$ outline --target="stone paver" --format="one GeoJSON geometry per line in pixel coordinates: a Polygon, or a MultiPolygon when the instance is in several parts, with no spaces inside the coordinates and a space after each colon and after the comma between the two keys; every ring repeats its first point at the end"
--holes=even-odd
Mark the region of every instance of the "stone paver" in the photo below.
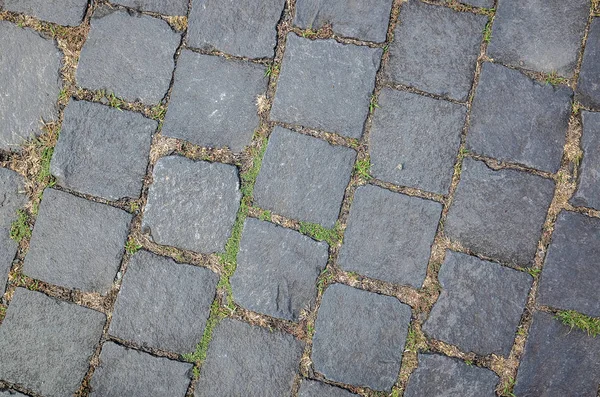
{"type": "Polygon", "coordinates": [[[303,221],[318,223],[332,229],[338,216],[346,187],[350,179],[356,154],[353,150],[345,147],[331,145],[325,141],[281,128],[276,126],[271,135],[254,190],[254,200],[256,205],[262,208],[271,210],[277,214],[303,221]]]}
{"type": "Polygon", "coordinates": [[[106,293],[110,288],[120,265],[132,216],[124,211],[104,204],[96,203],[53,189],[45,189],[41,204],[31,239],[30,247],[24,262],[23,272],[30,277],[61,286],[93,292],[106,293]]]}
{"type": "Polygon", "coordinates": [[[188,9],[188,0],[171,0],[167,1],[161,0],[117,0],[112,2],[114,3],[133,8],[137,10],[154,12],[165,15],[185,16],[188,9]]]}
{"type": "Polygon", "coordinates": [[[351,397],[355,395],[346,390],[320,382],[315,381],[306,379],[302,381],[301,385],[299,390],[298,397],[322,397],[326,396],[331,397],[351,397]]]}
{"type": "Polygon", "coordinates": [[[26,395],[10,390],[0,390],[0,397],[27,397],[26,395]]]}
{"type": "Polygon", "coordinates": [[[235,301],[246,308],[275,317],[293,321],[298,321],[301,310],[313,307],[317,291],[316,286],[317,278],[326,265],[328,258],[328,249],[325,243],[315,241],[292,230],[254,219],[247,219],[243,231],[237,261],[237,269],[231,280],[231,284],[235,301]]]}
{"type": "Polygon", "coordinates": [[[61,397],[74,394],[78,389],[89,366],[89,361],[100,339],[105,321],[105,316],[101,313],[69,303],[56,300],[41,293],[18,288],[15,292],[5,318],[0,327],[0,379],[13,383],[17,383],[45,396],[54,397],[61,397]]]}
{"type": "Polygon", "coordinates": [[[588,35],[577,86],[576,99],[583,104],[589,107],[600,108],[600,19],[594,18],[591,22],[588,35]]]}
{"type": "Polygon", "coordinates": [[[362,135],[364,123],[368,113],[375,80],[375,75],[379,67],[382,50],[368,47],[341,44],[333,40],[320,40],[314,41],[299,37],[292,33],[288,35],[285,53],[270,117],[275,120],[323,130],[358,139],[362,135]]]}
{"type": "Polygon", "coordinates": [[[583,126],[583,133],[581,141],[583,152],[583,158],[581,162],[580,171],[577,190],[572,199],[572,203],[579,206],[591,207],[600,210],[600,113],[582,112],[583,126]]]}
{"type": "Polygon", "coordinates": [[[68,26],[75,26],[81,23],[85,14],[88,3],[88,0],[4,0],[1,5],[4,10],[20,13],[35,17],[45,21],[68,26]]]}
{"type": "Polygon", "coordinates": [[[138,251],[129,263],[115,307],[109,333],[119,338],[143,345],[183,354],[194,351],[203,334],[204,329],[215,294],[215,288],[218,281],[218,276],[206,268],[176,263],[171,259],[158,256],[146,251],[138,251]]]}
{"type": "Polygon", "coordinates": [[[485,163],[467,158],[463,163],[461,177],[453,204],[449,211],[445,226],[446,235],[476,253],[482,254],[504,262],[526,266],[532,264],[545,219],[554,191],[554,183],[550,180],[526,173],[507,169],[495,171],[487,167],[485,163]]]}
{"type": "Polygon", "coordinates": [[[17,252],[18,244],[10,238],[10,234],[12,223],[18,218],[17,210],[26,204],[25,188],[23,178],[15,172],[4,168],[0,168],[0,294],[4,294],[6,280],[11,266],[17,252]]]}
{"type": "Polygon", "coordinates": [[[315,370],[321,373],[328,379],[339,382],[368,387],[377,390],[390,390],[398,377],[403,349],[406,341],[407,329],[411,314],[410,308],[394,298],[380,295],[338,284],[334,284],[327,289],[324,295],[315,325],[315,334],[313,340],[312,354],[315,370]]]}
{"type": "Polygon", "coordinates": [[[214,147],[228,146],[235,152],[239,152],[250,143],[254,130],[258,127],[259,120],[256,102],[258,96],[266,92],[267,86],[264,66],[250,63],[227,60],[218,56],[203,55],[184,50],[179,57],[172,94],[162,133],[166,136],[178,138],[203,146],[214,147]]]}

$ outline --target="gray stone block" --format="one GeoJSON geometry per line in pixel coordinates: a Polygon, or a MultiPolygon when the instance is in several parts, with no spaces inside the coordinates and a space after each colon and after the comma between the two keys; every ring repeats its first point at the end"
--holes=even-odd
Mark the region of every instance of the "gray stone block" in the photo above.
{"type": "Polygon", "coordinates": [[[487,21],[486,16],[463,12],[456,12],[449,8],[423,3],[417,0],[410,0],[402,4],[398,23],[394,35],[395,39],[390,46],[390,58],[386,73],[388,78],[396,82],[428,92],[452,98],[457,100],[466,101],[473,81],[476,63],[480,50],[483,30],[487,21]]]}
{"type": "Polygon", "coordinates": [[[254,201],[261,208],[272,210],[278,214],[299,220],[317,223],[329,228],[334,226],[338,216],[346,187],[349,182],[356,154],[353,150],[340,146],[334,146],[322,140],[277,127],[272,132],[254,190],[254,201]]]}
{"type": "Polygon", "coordinates": [[[174,67],[174,54],[181,40],[181,35],[173,31],[165,21],[142,14],[132,15],[123,10],[97,9],[91,21],[90,32],[82,50],[76,76],[78,85],[84,88],[95,90],[104,90],[130,102],[138,100],[146,104],[158,104],[166,94],[170,84],[174,67]]]}
{"type": "Polygon", "coordinates": [[[355,395],[344,389],[326,384],[321,382],[306,379],[302,381],[299,391],[298,397],[351,397],[355,395]]]}
{"type": "Polygon", "coordinates": [[[591,22],[588,35],[577,86],[576,99],[583,104],[589,107],[600,108],[600,19],[594,18],[591,22]]]}
{"type": "Polygon", "coordinates": [[[62,57],[60,52],[53,41],[42,38],[38,33],[32,30],[20,28],[7,21],[0,21],[0,51],[3,55],[0,59],[0,113],[0,149],[9,150],[18,150],[20,145],[28,138],[41,134],[42,120],[49,121],[57,119],[58,114],[56,105],[61,86],[59,71],[62,65],[62,57]]]}
{"type": "Polygon", "coordinates": [[[140,251],[131,258],[117,299],[109,332],[110,334],[122,339],[132,341],[140,345],[152,347],[183,354],[194,351],[203,334],[215,293],[218,276],[206,268],[176,263],[171,259],[158,256],[146,251],[140,251]]]}
{"type": "Polygon", "coordinates": [[[20,175],[13,171],[4,168],[0,168],[0,264],[0,295],[4,294],[6,280],[13,261],[17,252],[18,244],[10,238],[10,233],[12,224],[17,218],[17,210],[25,205],[27,201],[24,188],[24,180],[20,175]]]}
{"type": "Polygon", "coordinates": [[[108,293],[120,265],[132,216],[124,211],[110,206],[93,202],[53,189],[45,189],[33,232],[28,253],[24,261],[24,273],[33,278],[69,288],[93,292],[108,293]]]}
{"type": "Polygon", "coordinates": [[[85,14],[88,4],[88,0],[3,0],[0,5],[4,10],[25,14],[45,21],[67,26],[76,26],[81,23],[85,14]]]}
{"type": "Polygon", "coordinates": [[[292,321],[298,321],[301,310],[313,307],[317,292],[316,285],[319,274],[325,268],[328,258],[328,249],[326,244],[317,242],[295,231],[254,219],[247,219],[243,230],[236,271],[231,279],[234,300],[245,308],[272,316],[292,321]]]}
{"type": "Polygon", "coordinates": [[[188,6],[188,0],[171,0],[167,1],[161,0],[117,0],[112,2],[141,11],[147,11],[154,12],[165,15],[185,16],[187,14],[188,6]]]}
{"type": "Polygon", "coordinates": [[[458,346],[462,351],[473,352],[483,356],[493,353],[507,357],[509,355],[533,279],[528,274],[511,269],[492,262],[484,261],[476,257],[448,251],[444,262],[441,267],[439,278],[442,290],[440,295],[422,329],[431,337],[458,346]]]}
{"type": "Polygon", "coordinates": [[[382,50],[363,46],[345,45],[332,40],[321,40],[313,41],[289,33],[271,114],[271,119],[323,130],[358,139],[362,134],[375,82],[375,76],[380,64],[382,50]]]}
{"type": "Polygon", "coordinates": [[[230,396],[274,396],[290,395],[299,364],[303,349],[303,343],[297,340],[291,335],[254,326],[236,320],[226,319],[219,323],[213,332],[213,337],[208,350],[207,357],[202,366],[199,380],[195,390],[195,397],[230,396]]]}
{"type": "Polygon", "coordinates": [[[224,251],[226,242],[230,236],[240,203],[241,196],[237,169],[230,165],[200,161],[194,161],[178,156],[171,156],[160,159],[154,167],[153,182],[149,189],[148,198],[142,222],[142,230],[149,233],[158,244],[168,245],[197,252],[208,253],[224,251]]]}
{"type": "Polygon", "coordinates": [[[327,379],[343,383],[369,387],[373,389],[390,391],[398,378],[403,350],[405,345],[408,325],[411,317],[411,309],[394,298],[380,295],[338,284],[334,284],[326,290],[317,317],[313,342],[312,354],[315,370],[323,374],[327,379]]]}
{"type": "Polygon", "coordinates": [[[267,81],[264,76],[265,66],[225,59],[218,56],[203,55],[183,50],[179,58],[169,106],[162,131],[163,135],[182,139],[198,145],[210,147],[220,147],[227,146],[235,152],[239,152],[250,143],[254,130],[259,126],[259,120],[256,103],[257,97],[267,90],[267,81]]]}
{"type": "Polygon", "coordinates": [[[37,393],[50,397],[72,396],[78,389],[89,367],[89,362],[100,339],[105,321],[105,316],[101,313],[73,304],[56,300],[40,293],[17,288],[0,328],[0,380],[19,384],[37,393]]]}
{"type": "Polygon", "coordinates": [[[12,390],[8,390],[0,390],[0,397],[27,397],[27,396],[18,392],[12,390]]]}
{"type": "Polygon", "coordinates": [[[374,114],[370,136],[371,172],[374,177],[395,184],[417,188],[440,194],[447,194],[450,186],[466,113],[466,107],[445,101],[410,93],[384,88],[378,98],[379,107],[374,114]]]}
{"type": "Polygon", "coordinates": [[[518,71],[496,64],[484,63],[481,75],[472,106],[469,132],[467,136],[467,148],[479,154],[551,172],[557,172],[560,166],[571,110],[572,91],[568,87],[537,83],[518,71]]]}
{"type": "Polygon", "coordinates": [[[581,141],[583,152],[583,158],[581,163],[577,190],[571,200],[574,205],[590,207],[600,210],[600,113],[582,112],[583,128],[583,133],[581,141]]]}
{"type": "Polygon", "coordinates": [[[475,252],[508,263],[528,266],[532,264],[548,209],[554,193],[554,183],[550,180],[523,172],[507,169],[494,171],[481,162],[466,158],[463,163],[461,179],[456,192],[453,206],[450,208],[445,225],[445,232],[447,236],[475,252]]]}
{"type": "Polygon", "coordinates": [[[59,185],[79,192],[104,198],[108,200],[116,200],[127,197],[136,199],[140,196],[148,162],[152,135],[158,126],[158,122],[145,118],[140,114],[127,111],[123,111],[99,104],[74,100],[66,107],[61,131],[50,166],[51,173],[56,177],[59,185]]]}

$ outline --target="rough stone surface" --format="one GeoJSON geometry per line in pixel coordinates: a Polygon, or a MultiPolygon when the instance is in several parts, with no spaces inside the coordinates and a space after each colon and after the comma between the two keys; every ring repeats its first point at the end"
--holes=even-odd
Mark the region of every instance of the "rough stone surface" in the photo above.
{"type": "Polygon", "coordinates": [[[418,354],[419,365],[410,377],[404,397],[419,397],[423,396],[432,397],[458,396],[467,397],[496,397],[495,389],[499,379],[495,373],[486,369],[474,366],[470,366],[460,360],[436,354],[418,354]]]}
{"type": "Polygon", "coordinates": [[[325,268],[328,258],[328,249],[326,244],[317,242],[295,231],[283,228],[273,224],[253,219],[246,219],[237,260],[237,268],[231,280],[234,300],[245,308],[272,316],[297,322],[302,309],[312,307],[317,293],[316,285],[319,274],[325,268]]]}
{"type": "Polygon", "coordinates": [[[331,24],[333,31],[339,35],[368,41],[385,42],[391,12],[392,0],[378,0],[367,2],[360,0],[337,0],[333,1],[319,0],[299,0],[296,4],[295,25],[305,29],[318,30],[326,24],[331,24]]]}
{"type": "Polygon", "coordinates": [[[174,67],[174,53],[181,40],[180,34],[174,32],[166,22],[156,18],[140,14],[133,16],[122,10],[109,10],[102,8],[95,12],[91,22],[91,30],[83,47],[77,69],[77,82],[80,87],[95,90],[104,90],[130,102],[138,100],[146,104],[155,104],[160,102],[166,94],[170,84],[174,67]]]}
{"type": "Polygon", "coordinates": [[[550,314],[537,311],[534,315],[533,321],[525,347],[523,358],[518,371],[514,393],[519,396],[527,397],[532,396],[596,396],[600,382],[600,338],[594,338],[582,331],[570,328],[562,324],[550,314]]]}
{"type": "Polygon", "coordinates": [[[573,197],[572,201],[573,205],[591,207],[600,210],[600,113],[582,112],[583,126],[583,133],[581,141],[584,154],[581,164],[577,190],[573,197]]]}
{"type": "Polygon", "coordinates": [[[336,133],[349,137],[358,138],[362,135],[363,126],[366,119],[375,82],[375,76],[380,64],[382,50],[363,46],[344,45],[332,40],[322,40],[312,41],[289,33],[277,88],[270,116],[273,120],[281,121],[336,133]]]}
{"type": "Polygon", "coordinates": [[[285,0],[242,1],[238,0],[192,0],[192,5],[189,17],[189,24],[187,42],[188,46],[208,50],[215,49],[233,55],[242,56],[252,58],[273,58],[277,34],[276,27],[281,17],[284,8],[285,0]]]}
{"type": "Polygon", "coordinates": [[[92,292],[106,293],[110,288],[120,265],[132,216],[124,211],[110,206],[93,202],[53,189],[45,189],[44,194],[31,239],[30,247],[24,262],[24,273],[30,277],[61,286],[92,292]]]}
{"type": "Polygon", "coordinates": [[[21,28],[7,21],[0,21],[0,55],[0,121],[0,149],[11,150],[17,150],[19,145],[29,138],[41,134],[42,120],[48,121],[56,119],[58,114],[56,105],[61,86],[59,72],[62,64],[60,52],[51,40],[44,39],[36,31],[21,28]]]}
{"type": "Polygon", "coordinates": [[[417,0],[410,0],[403,4],[394,36],[396,38],[390,46],[390,59],[386,73],[390,80],[428,92],[459,100],[466,101],[473,81],[476,63],[482,39],[482,32],[487,21],[487,17],[464,12],[456,12],[448,8],[423,3],[417,0]]]}
{"type": "Polygon", "coordinates": [[[229,165],[199,161],[194,161],[178,156],[171,156],[160,159],[154,167],[153,183],[150,187],[141,230],[149,232],[157,243],[203,253],[219,252],[224,251],[226,241],[230,236],[240,202],[239,180],[236,167],[229,165]]]}
{"type": "Polygon", "coordinates": [[[171,0],[167,1],[161,0],[117,0],[112,3],[117,3],[124,6],[133,8],[137,10],[154,12],[165,15],[185,16],[188,8],[188,0],[171,0]]]}
{"type": "Polygon", "coordinates": [[[494,0],[461,0],[461,3],[467,4],[473,6],[485,8],[493,8],[494,6],[494,0]]]}
{"type": "Polygon", "coordinates": [[[10,390],[0,390],[0,397],[27,397],[26,395],[10,390]]]}
{"type": "Polygon", "coordinates": [[[485,163],[466,158],[463,164],[461,178],[455,197],[454,203],[449,212],[445,226],[445,231],[447,236],[475,252],[504,262],[526,266],[532,264],[545,219],[554,191],[554,183],[550,180],[515,170],[506,170],[494,171],[487,167],[485,163]]]}
{"type": "Polygon", "coordinates": [[[259,120],[256,102],[258,96],[266,92],[267,85],[264,66],[231,60],[216,56],[203,55],[184,50],[179,57],[172,94],[162,131],[164,135],[182,139],[202,146],[215,147],[229,146],[234,152],[238,152],[250,143],[254,130],[258,127],[259,120]]]}
{"type": "Polygon", "coordinates": [[[509,355],[533,279],[528,274],[471,256],[449,251],[438,275],[442,290],[440,295],[422,329],[431,337],[458,346],[463,352],[474,352],[483,356],[493,353],[507,357],[509,355]]]}
{"type": "Polygon", "coordinates": [[[593,18],[590,26],[577,86],[576,100],[589,107],[600,108],[600,19],[593,18]]]}
{"type": "Polygon", "coordinates": [[[207,357],[202,366],[199,380],[195,390],[195,397],[230,396],[275,396],[290,395],[294,380],[299,364],[303,349],[303,344],[291,335],[249,325],[235,320],[225,319],[219,323],[213,332],[213,338],[209,346],[207,357]]]}
{"type": "Polygon", "coordinates": [[[0,296],[5,292],[5,285],[10,268],[17,252],[18,244],[10,238],[11,223],[17,219],[17,210],[25,205],[27,201],[25,194],[24,180],[20,175],[13,171],[4,168],[0,168],[0,296]]]}
{"type": "Polygon", "coordinates": [[[581,214],[569,212],[562,212],[558,218],[546,259],[541,278],[538,303],[562,309],[575,310],[594,317],[600,317],[600,271],[600,220],[581,214]]]}
{"type": "Polygon", "coordinates": [[[85,14],[88,2],[87,0],[2,0],[0,5],[4,10],[21,13],[26,15],[35,17],[44,21],[51,22],[67,26],[76,26],[81,23],[85,14]]]}
{"type": "Polygon", "coordinates": [[[160,357],[155,357],[145,353],[123,347],[111,342],[107,342],[103,346],[100,358],[100,365],[97,366],[91,381],[91,391],[90,396],[109,397],[129,396],[134,397],[160,397],[165,396],[184,397],[190,382],[192,366],[191,364],[174,361],[160,357]]]}
{"type": "Polygon", "coordinates": [[[467,147],[477,153],[506,161],[519,163],[531,167],[555,173],[559,169],[569,120],[571,113],[571,104],[572,92],[570,88],[562,86],[555,87],[549,84],[538,83],[518,71],[496,64],[484,63],[481,75],[472,106],[469,132],[467,136],[467,147]]]}
{"type": "Polygon", "coordinates": [[[376,390],[390,390],[398,377],[408,326],[411,316],[411,309],[394,298],[380,295],[338,284],[334,284],[325,291],[315,325],[312,354],[315,370],[323,374],[327,379],[343,383],[369,387],[376,390]]]}
{"type": "Polygon", "coordinates": [[[79,192],[96,196],[111,200],[115,200],[126,197],[136,198],[140,196],[149,156],[152,133],[156,130],[158,123],[133,112],[123,111],[99,104],[74,100],[66,107],[60,135],[53,156],[50,168],[51,172],[57,179],[59,185],[79,192]]]}
{"type": "Polygon", "coordinates": [[[421,189],[440,194],[447,194],[453,174],[454,164],[460,143],[460,136],[465,120],[466,108],[460,105],[415,94],[384,88],[378,98],[379,108],[375,110],[370,136],[371,172],[374,177],[397,184],[421,189]]]}
{"type": "Polygon", "coordinates": [[[194,351],[203,334],[211,305],[214,299],[218,276],[206,268],[176,263],[171,259],[158,256],[146,251],[140,251],[134,255],[129,263],[115,307],[109,333],[122,339],[136,342],[140,345],[153,347],[182,354],[194,351]]]}
{"type": "Polygon", "coordinates": [[[69,303],[59,301],[37,292],[17,288],[0,330],[0,379],[8,382],[20,384],[29,389],[48,397],[61,397],[73,395],[78,389],[88,369],[90,359],[100,339],[105,321],[105,316],[101,313],[69,303]]]}
{"type": "Polygon", "coordinates": [[[326,384],[321,382],[306,379],[302,381],[299,392],[298,397],[351,397],[355,395],[344,389],[326,384]]]}
{"type": "Polygon", "coordinates": [[[519,1],[499,0],[493,26],[492,37],[487,52],[490,57],[505,64],[548,73],[556,72],[560,75],[569,77],[573,75],[582,41],[590,9],[590,4],[588,0],[574,0],[570,1],[554,0],[525,0],[519,1]]]}

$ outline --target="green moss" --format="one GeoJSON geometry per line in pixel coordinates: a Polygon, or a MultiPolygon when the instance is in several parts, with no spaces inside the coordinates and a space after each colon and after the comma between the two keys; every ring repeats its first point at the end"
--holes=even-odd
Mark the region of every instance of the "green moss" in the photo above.
{"type": "Polygon", "coordinates": [[[572,328],[576,328],[585,332],[590,336],[595,337],[600,333],[600,318],[590,317],[572,310],[566,311],[560,311],[556,314],[555,318],[562,322],[563,324],[572,328]]]}
{"type": "Polygon", "coordinates": [[[24,239],[29,239],[31,236],[31,229],[29,225],[30,218],[27,212],[23,210],[17,210],[17,219],[12,223],[10,233],[10,238],[14,240],[19,243],[24,239]]]}
{"type": "Polygon", "coordinates": [[[265,210],[260,214],[259,219],[265,221],[271,221],[272,219],[272,215],[271,211],[267,210],[265,210]]]}
{"type": "Polygon", "coordinates": [[[128,253],[133,254],[140,250],[142,247],[134,238],[130,237],[127,241],[125,248],[128,253]]]}
{"type": "Polygon", "coordinates": [[[341,232],[337,223],[335,227],[331,229],[326,228],[319,224],[306,222],[300,222],[300,227],[299,229],[300,233],[304,234],[314,239],[319,241],[323,241],[327,242],[330,246],[337,245],[341,240],[341,232]]]}

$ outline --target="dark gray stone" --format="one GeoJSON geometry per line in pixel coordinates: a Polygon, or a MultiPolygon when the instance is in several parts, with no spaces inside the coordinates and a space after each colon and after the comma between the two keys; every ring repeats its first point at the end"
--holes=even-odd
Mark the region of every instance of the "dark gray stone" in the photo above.
{"type": "Polygon", "coordinates": [[[306,379],[302,381],[299,392],[298,397],[351,397],[355,395],[344,389],[326,384],[321,382],[306,379]]]}
{"type": "Polygon", "coordinates": [[[105,321],[105,316],[101,313],[73,304],[56,300],[40,293],[18,288],[16,290],[0,330],[0,379],[8,382],[20,384],[29,389],[45,396],[52,397],[72,396],[78,389],[89,367],[89,361],[100,339],[105,321]]]}
{"type": "Polygon", "coordinates": [[[10,390],[0,390],[0,397],[27,397],[27,396],[18,392],[10,390]]]}
{"type": "Polygon", "coordinates": [[[114,343],[108,342],[103,345],[100,357],[100,363],[95,370],[91,382],[91,391],[90,396],[111,397],[129,396],[134,397],[160,397],[165,396],[184,397],[191,379],[192,364],[179,362],[160,357],[155,357],[145,353],[123,347],[114,343]]]}
{"type": "Polygon", "coordinates": [[[123,10],[109,10],[102,8],[96,11],[92,19],[90,32],[81,53],[77,74],[78,85],[84,88],[95,90],[104,90],[128,101],[140,101],[146,104],[155,104],[160,102],[166,94],[170,84],[174,67],[174,55],[182,36],[173,31],[165,21],[141,14],[131,15],[123,10]]]}
{"type": "Polygon", "coordinates": [[[148,198],[142,223],[142,230],[149,233],[157,243],[204,253],[220,252],[224,250],[226,241],[230,236],[240,203],[241,196],[237,169],[230,165],[200,161],[194,161],[178,156],[171,156],[160,159],[154,167],[153,182],[149,189],[148,198]]]}
{"type": "Polygon", "coordinates": [[[562,309],[575,310],[594,317],[600,317],[600,272],[598,271],[600,263],[600,220],[581,214],[569,212],[562,212],[558,218],[546,259],[541,278],[539,294],[539,304],[547,305],[562,309]]]}
{"type": "Polygon", "coordinates": [[[0,168],[0,296],[4,293],[6,280],[13,261],[17,252],[18,244],[10,238],[10,233],[12,224],[17,218],[17,210],[25,205],[27,201],[24,188],[24,180],[20,175],[13,171],[4,168],[0,168]]]}
{"type": "Polygon", "coordinates": [[[122,339],[133,341],[140,345],[153,347],[182,354],[194,351],[203,334],[205,325],[209,315],[210,307],[214,299],[218,276],[206,268],[176,263],[171,259],[158,256],[146,251],[140,251],[133,256],[128,266],[114,311],[109,333],[122,339]]]}
{"type": "Polygon", "coordinates": [[[373,389],[390,391],[397,380],[411,314],[410,308],[394,298],[380,295],[338,284],[334,284],[326,290],[317,317],[313,342],[312,354],[315,370],[321,373],[328,379],[343,383],[369,387],[373,389]]]}
{"type": "Polygon", "coordinates": [[[583,158],[581,164],[578,183],[578,188],[572,199],[573,205],[591,207],[600,210],[600,113],[582,112],[583,128],[583,133],[581,141],[583,152],[583,158]]]}
{"type": "Polygon", "coordinates": [[[254,326],[236,320],[226,319],[219,323],[213,332],[213,337],[208,350],[207,357],[201,368],[200,378],[195,389],[195,397],[230,396],[274,396],[290,395],[294,380],[299,364],[303,349],[303,343],[296,339],[291,335],[254,326]]]}
{"type": "Polygon", "coordinates": [[[554,183],[550,180],[526,173],[507,169],[494,171],[481,162],[466,158],[463,163],[461,179],[456,192],[454,203],[449,212],[445,225],[445,232],[447,236],[475,252],[508,263],[528,266],[532,264],[548,209],[554,192],[554,183]]]}
{"type": "Polygon", "coordinates": [[[36,31],[20,28],[7,21],[0,21],[0,55],[0,120],[0,149],[11,150],[18,150],[18,146],[31,137],[41,134],[42,120],[49,121],[57,119],[58,114],[56,105],[61,86],[59,71],[62,64],[61,53],[51,40],[44,39],[36,31]]]}
{"type": "Polygon", "coordinates": [[[582,331],[570,328],[562,324],[550,314],[542,312],[536,312],[534,317],[525,348],[524,354],[518,371],[514,394],[524,397],[543,396],[583,396],[596,397],[600,381],[600,338],[594,338],[582,331]]]}
{"type": "Polygon", "coordinates": [[[276,127],[271,134],[260,172],[257,179],[254,191],[254,201],[261,208],[272,210],[277,214],[303,221],[318,223],[332,229],[338,217],[346,186],[349,182],[356,154],[353,150],[340,146],[334,146],[322,140],[276,127]]]}
{"type": "Polygon", "coordinates": [[[359,138],[362,134],[364,123],[366,119],[375,82],[375,76],[380,64],[382,50],[363,46],[345,45],[332,40],[321,40],[313,41],[289,33],[275,97],[270,115],[271,119],[337,133],[348,137],[359,138]]]}
{"type": "Polygon", "coordinates": [[[57,179],[59,185],[79,192],[96,196],[111,200],[117,200],[125,197],[136,198],[140,196],[147,165],[152,135],[159,123],[144,117],[140,114],[116,109],[98,104],[80,101],[71,101],[65,110],[61,132],[51,162],[50,170],[57,179]]]}
{"type": "Polygon", "coordinates": [[[5,10],[20,13],[35,17],[42,20],[66,26],[78,26],[82,21],[86,11],[88,2],[87,0],[2,0],[0,6],[5,10]]]}
{"type": "Polygon", "coordinates": [[[392,0],[378,0],[367,2],[359,0],[338,0],[334,1],[318,0],[299,0],[296,4],[295,24],[304,29],[318,30],[326,24],[330,23],[334,32],[339,35],[368,41],[385,42],[391,12],[392,0]]]}
{"type": "Polygon", "coordinates": [[[396,184],[413,187],[441,194],[447,194],[450,186],[466,113],[466,107],[460,105],[415,94],[384,88],[378,98],[379,107],[374,114],[370,137],[371,172],[374,177],[396,184]]]}
{"type": "Polygon", "coordinates": [[[345,271],[355,271],[366,276],[398,284],[409,284],[419,289],[424,281],[431,248],[443,208],[439,203],[396,193],[371,185],[357,188],[354,198],[338,262],[345,271]]]}
{"type": "Polygon", "coordinates": [[[215,49],[233,55],[255,58],[273,58],[277,33],[276,28],[283,12],[285,0],[242,1],[238,0],[192,0],[192,5],[189,17],[189,24],[187,42],[188,46],[208,50],[215,49]]]}
{"type": "Polygon", "coordinates": [[[111,287],[120,264],[132,216],[124,211],[107,205],[93,202],[53,189],[46,189],[36,221],[31,240],[30,247],[24,262],[24,273],[33,278],[69,288],[93,292],[106,293],[111,287]]]}
{"type": "Polygon", "coordinates": [[[456,396],[469,397],[496,397],[495,389],[499,379],[495,373],[486,369],[468,365],[460,360],[436,354],[418,354],[419,365],[411,375],[404,396],[408,397],[419,397],[423,396],[432,397],[456,396]]]}
{"type": "Polygon", "coordinates": [[[486,8],[493,8],[494,6],[494,0],[462,0],[459,2],[466,4],[477,7],[486,8]]]}
{"type": "Polygon", "coordinates": [[[554,0],[525,0],[519,1],[499,0],[496,11],[491,40],[487,52],[490,57],[505,64],[548,73],[553,72],[569,77],[573,75],[582,41],[590,10],[590,0],[574,0],[570,1],[554,0]]]}
{"type": "Polygon", "coordinates": [[[533,279],[528,274],[511,269],[492,262],[484,261],[476,257],[449,251],[438,275],[442,290],[440,295],[422,329],[431,337],[458,346],[462,351],[475,353],[484,356],[492,353],[505,356],[509,355],[533,279]]]}
{"type": "Polygon", "coordinates": [[[231,284],[235,301],[248,309],[292,321],[297,321],[302,309],[313,307],[317,292],[316,285],[319,274],[325,268],[328,258],[327,244],[317,242],[295,231],[254,219],[247,219],[244,228],[237,261],[237,268],[231,280],[231,284]]]}
{"type": "Polygon", "coordinates": [[[456,12],[449,8],[423,3],[417,0],[409,0],[402,5],[398,23],[394,35],[395,39],[390,46],[390,58],[386,73],[391,80],[425,91],[459,100],[466,101],[473,81],[477,57],[479,55],[483,29],[487,21],[487,17],[465,12],[456,12]]]}
{"type": "Polygon", "coordinates": [[[559,169],[571,110],[572,92],[570,88],[562,86],[555,87],[549,84],[541,84],[529,78],[520,72],[497,64],[484,63],[481,75],[472,106],[470,128],[467,137],[467,148],[480,154],[555,173],[559,169]]]}
{"type": "Polygon", "coordinates": [[[136,9],[137,10],[154,12],[165,15],[185,16],[187,14],[188,6],[188,0],[171,0],[167,1],[161,0],[117,0],[112,3],[136,9]]]}
{"type": "Polygon", "coordinates": [[[576,99],[583,104],[587,106],[596,108],[600,107],[600,19],[594,18],[591,22],[588,35],[577,86],[576,99]]]}
{"type": "Polygon", "coordinates": [[[182,139],[201,146],[216,147],[228,146],[235,152],[239,152],[250,143],[254,130],[258,127],[259,121],[256,103],[257,97],[267,90],[267,81],[264,76],[265,68],[261,65],[224,59],[218,56],[203,55],[183,50],[179,58],[171,97],[162,132],[164,135],[182,139]]]}

